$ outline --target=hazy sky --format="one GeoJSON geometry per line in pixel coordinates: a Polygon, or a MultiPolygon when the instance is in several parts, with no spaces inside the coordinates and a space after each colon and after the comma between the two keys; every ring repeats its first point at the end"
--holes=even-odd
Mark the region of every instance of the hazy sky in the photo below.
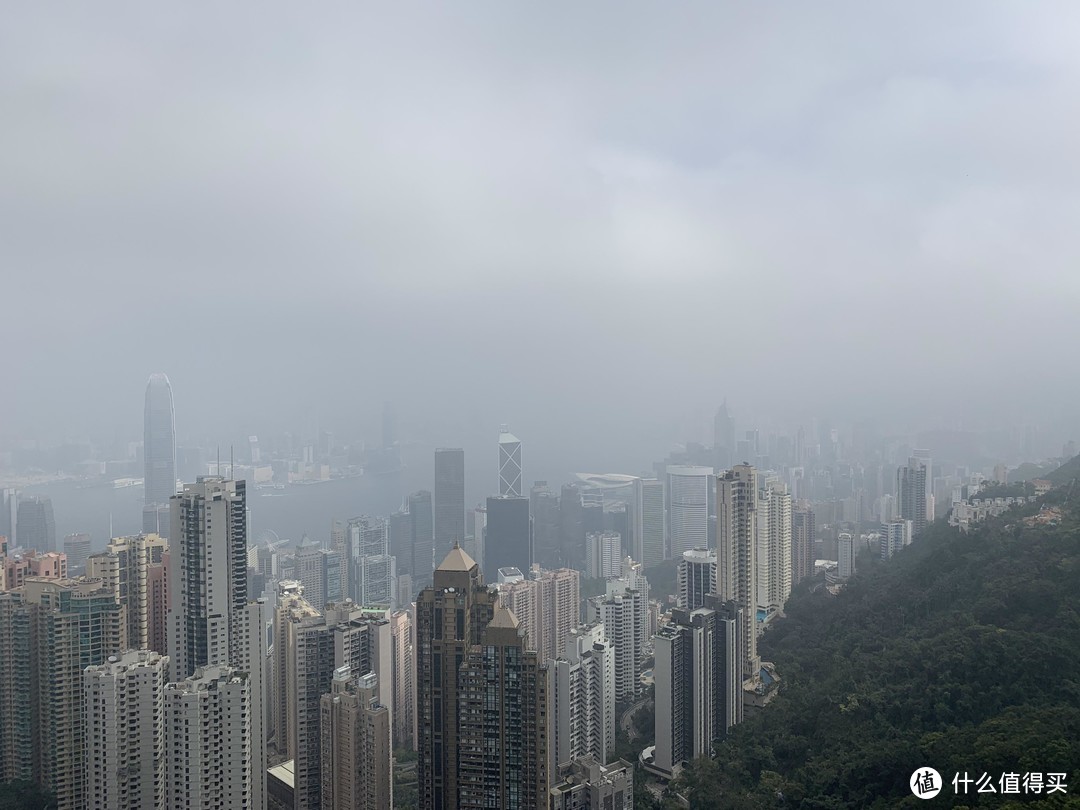
{"type": "Polygon", "coordinates": [[[5,3],[0,39],[0,342],[3,348],[0,435],[141,435],[142,390],[148,373],[162,369],[174,381],[180,434],[214,433],[213,413],[223,414],[221,434],[286,428],[314,409],[328,426],[370,435],[383,399],[398,401],[402,421],[438,444],[467,444],[507,421],[539,454],[568,454],[570,464],[626,460],[628,443],[701,438],[708,415],[725,394],[740,415],[759,411],[794,420],[825,412],[930,425],[1026,418],[1076,425],[1076,349],[1080,328],[1080,5],[1074,2],[829,3],[231,3],[5,3]]]}

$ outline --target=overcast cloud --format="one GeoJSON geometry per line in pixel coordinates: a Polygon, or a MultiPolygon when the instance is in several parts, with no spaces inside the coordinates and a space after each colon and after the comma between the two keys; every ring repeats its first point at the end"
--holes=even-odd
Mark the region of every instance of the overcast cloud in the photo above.
{"type": "Polygon", "coordinates": [[[817,414],[879,419],[906,428],[1012,421],[1076,427],[1080,233],[1080,6],[1073,2],[832,3],[253,3],[6,3],[0,33],[0,343],[4,348],[0,435],[139,434],[145,376],[162,369],[174,380],[181,436],[281,430],[315,410],[327,426],[370,436],[382,400],[391,398],[424,441],[467,445],[508,420],[541,461],[612,467],[650,456],[625,449],[630,441],[663,447],[680,437],[707,440],[706,417],[725,394],[739,415],[796,421],[817,414]]]}

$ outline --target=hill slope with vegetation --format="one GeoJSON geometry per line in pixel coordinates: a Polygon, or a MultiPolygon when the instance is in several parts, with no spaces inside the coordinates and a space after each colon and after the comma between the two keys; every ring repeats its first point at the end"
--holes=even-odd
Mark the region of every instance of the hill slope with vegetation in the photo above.
{"type": "MultiPolygon", "coordinates": [[[[890,562],[870,561],[838,596],[832,596],[817,582],[792,594],[786,617],[760,639],[763,658],[775,662],[783,678],[782,690],[770,706],[749,718],[717,749],[717,759],[696,762],[676,785],[696,808],[881,808],[926,806],[909,791],[910,776],[921,765],[940,771],[947,785],[934,801],[940,806],[1001,807],[1080,807],[1080,513],[1074,496],[1058,525],[1037,525],[1022,518],[1039,510],[1032,504],[965,535],[939,522],[890,562]],[[1002,773],[1067,772],[1068,794],[1008,796],[971,793],[956,797],[951,783],[954,772],[966,772],[974,779],[988,772],[996,783],[1002,773]]],[[[1062,505],[1067,492],[1059,489],[1044,499],[1062,505]]]]}

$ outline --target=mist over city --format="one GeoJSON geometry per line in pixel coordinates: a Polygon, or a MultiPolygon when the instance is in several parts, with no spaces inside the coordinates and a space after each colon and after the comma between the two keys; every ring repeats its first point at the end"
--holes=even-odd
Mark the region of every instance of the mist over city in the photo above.
{"type": "Polygon", "coordinates": [[[1079,753],[1080,695],[1070,681],[1054,696],[1033,685],[1080,664],[1078,462],[1080,261],[1080,5],[1066,3],[565,4],[188,4],[167,8],[111,1],[79,8],[7,3],[0,32],[0,370],[0,806],[47,808],[194,807],[342,808],[587,807],[583,784],[622,810],[692,807],[891,807],[943,793],[960,802],[973,767],[1026,807],[1062,807],[1079,753]],[[247,717],[240,760],[213,760],[229,784],[182,780],[187,753],[164,752],[135,777],[115,762],[146,761],[180,694],[235,700],[247,717]],[[125,751],[109,747],[110,698],[149,671],[162,712],[125,751]],[[361,723],[373,736],[337,774],[339,723],[361,723]],[[1020,745],[981,761],[997,723],[1020,745]],[[466,703],[481,681],[499,688],[496,710],[466,703]],[[493,671],[479,649],[505,650],[513,672],[493,671]],[[299,650],[318,635],[329,657],[306,662],[299,650]],[[62,681],[78,689],[51,704],[46,684],[62,681]],[[862,763],[881,779],[847,774],[853,749],[862,763]],[[476,735],[512,726],[481,753],[476,735]]]}

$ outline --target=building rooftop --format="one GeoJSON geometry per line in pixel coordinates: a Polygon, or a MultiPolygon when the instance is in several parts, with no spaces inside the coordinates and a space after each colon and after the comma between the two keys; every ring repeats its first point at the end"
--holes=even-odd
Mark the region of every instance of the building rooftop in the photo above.
{"type": "Polygon", "coordinates": [[[477,563],[456,543],[442,563],[438,566],[438,570],[445,571],[452,571],[469,572],[477,563]]]}

